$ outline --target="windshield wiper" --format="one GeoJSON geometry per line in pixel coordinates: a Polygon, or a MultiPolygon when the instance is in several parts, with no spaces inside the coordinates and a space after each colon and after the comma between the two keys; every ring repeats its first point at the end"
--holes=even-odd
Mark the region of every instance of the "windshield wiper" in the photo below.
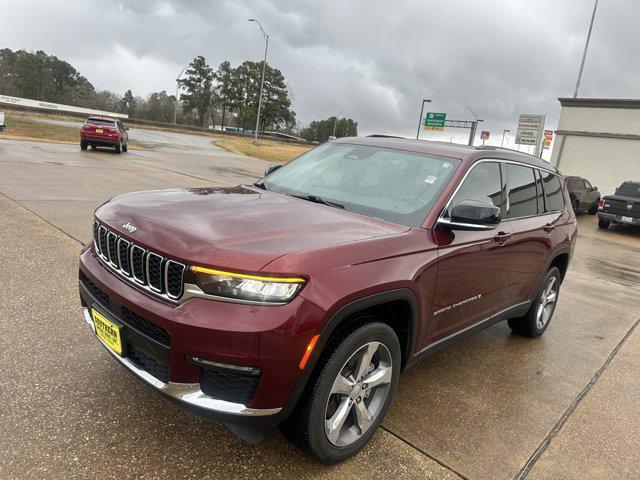
{"type": "Polygon", "coordinates": [[[344,205],[336,202],[331,201],[315,195],[307,195],[289,194],[290,196],[301,199],[309,201],[315,203],[323,204],[329,206],[337,208],[344,209],[345,207],[344,205]]]}
{"type": "Polygon", "coordinates": [[[254,185],[253,186],[264,190],[268,190],[266,186],[263,182],[256,182],[252,184],[254,185]]]}

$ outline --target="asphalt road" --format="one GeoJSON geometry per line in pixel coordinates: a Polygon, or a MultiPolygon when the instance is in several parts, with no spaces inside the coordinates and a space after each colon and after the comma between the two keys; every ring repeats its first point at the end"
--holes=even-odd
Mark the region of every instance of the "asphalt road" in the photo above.
{"type": "Polygon", "coordinates": [[[639,478],[640,403],[638,399],[640,359],[640,329],[635,328],[640,316],[640,230],[597,231],[594,217],[581,215],[577,249],[562,289],[554,320],[543,337],[533,341],[513,335],[505,324],[499,324],[434,355],[404,373],[396,398],[383,427],[361,454],[342,464],[329,467],[317,464],[296,450],[276,431],[260,445],[248,446],[228,432],[225,426],[184,411],[132,377],[98,345],[82,318],[77,291],[77,257],[83,242],[89,241],[93,209],[115,194],[132,190],[246,183],[259,178],[267,162],[228,153],[213,147],[189,146],[189,138],[176,141],[159,133],[161,145],[149,150],[116,155],[108,151],[81,152],[77,146],[0,140],[0,437],[0,478],[389,478],[639,478]]]}

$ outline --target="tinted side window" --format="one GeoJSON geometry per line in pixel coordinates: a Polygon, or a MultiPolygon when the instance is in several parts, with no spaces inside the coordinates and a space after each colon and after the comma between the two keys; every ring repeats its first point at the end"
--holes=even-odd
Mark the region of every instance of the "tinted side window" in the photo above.
{"type": "Polygon", "coordinates": [[[450,203],[449,210],[459,202],[463,200],[476,200],[495,205],[500,208],[502,204],[501,179],[500,167],[497,162],[484,162],[473,166],[450,203]]]}
{"type": "Polygon", "coordinates": [[[542,213],[545,211],[544,198],[544,193],[542,183],[542,176],[541,171],[536,169],[535,171],[536,181],[537,201],[538,213],[542,213]]]}
{"type": "Polygon", "coordinates": [[[589,181],[585,179],[584,182],[584,186],[585,190],[592,190],[593,188],[589,181]]]}
{"type": "Polygon", "coordinates": [[[534,172],[533,168],[507,163],[504,165],[506,173],[508,189],[508,197],[506,218],[515,218],[535,215],[538,213],[537,196],[534,172]]]}
{"type": "Polygon", "coordinates": [[[559,211],[564,209],[564,198],[559,177],[549,172],[542,172],[546,204],[546,211],[559,211]]]}

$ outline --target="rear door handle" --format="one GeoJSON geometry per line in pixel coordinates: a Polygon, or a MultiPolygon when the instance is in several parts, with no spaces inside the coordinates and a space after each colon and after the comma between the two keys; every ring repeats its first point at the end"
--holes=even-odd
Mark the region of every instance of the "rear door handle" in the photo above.
{"type": "Polygon", "coordinates": [[[553,224],[546,224],[543,228],[547,233],[550,233],[557,227],[553,224]]]}
{"type": "Polygon", "coordinates": [[[512,234],[507,232],[500,231],[493,237],[495,241],[502,245],[510,238],[512,234]]]}

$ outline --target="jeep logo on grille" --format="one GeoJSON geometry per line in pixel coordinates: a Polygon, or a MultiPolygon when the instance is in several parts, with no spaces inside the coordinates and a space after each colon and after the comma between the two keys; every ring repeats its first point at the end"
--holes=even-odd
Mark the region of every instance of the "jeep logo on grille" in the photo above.
{"type": "Polygon", "coordinates": [[[633,208],[633,204],[627,204],[627,209],[630,210],[633,208]]]}
{"type": "Polygon", "coordinates": [[[129,222],[128,222],[121,227],[125,229],[131,234],[134,233],[137,229],[137,227],[133,225],[129,222]]]}

